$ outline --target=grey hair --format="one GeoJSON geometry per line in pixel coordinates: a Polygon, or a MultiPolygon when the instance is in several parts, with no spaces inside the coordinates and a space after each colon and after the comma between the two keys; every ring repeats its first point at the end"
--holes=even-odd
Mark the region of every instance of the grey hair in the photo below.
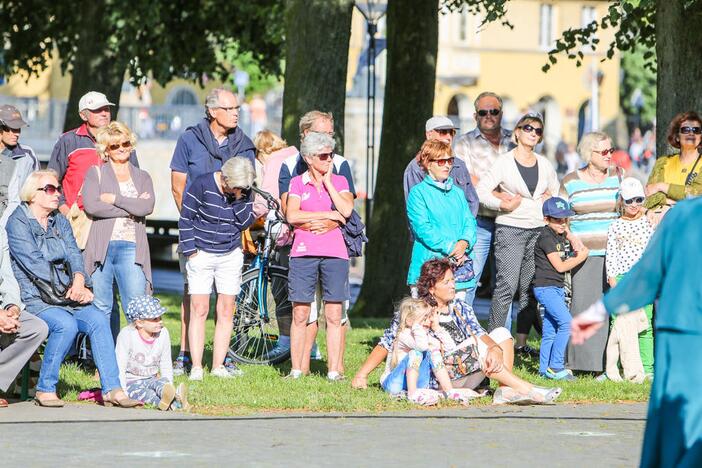
{"type": "Polygon", "coordinates": [[[313,110],[306,113],[300,118],[299,124],[299,128],[301,139],[305,131],[309,130],[318,119],[326,119],[330,121],[333,127],[334,121],[333,116],[331,112],[324,112],[317,110],[313,110]]]}
{"type": "Polygon", "coordinates": [[[210,120],[213,118],[209,112],[210,109],[216,108],[220,106],[219,99],[221,94],[225,92],[233,94],[232,91],[222,87],[218,87],[211,90],[207,95],[205,99],[205,114],[207,119],[210,120]]]}
{"type": "Polygon", "coordinates": [[[503,106],[503,101],[501,97],[497,94],[493,92],[487,91],[480,93],[476,98],[474,102],[474,107],[477,112],[478,108],[478,102],[483,98],[488,97],[492,97],[498,100],[501,109],[503,106]]]}
{"type": "Polygon", "coordinates": [[[300,153],[304,156],[313,156],[321,153],[324,149],[330,148],[332,152],[335,147],[335,141],[331,136],[324,133],[311,132],[301,141],[300,153]]]}
{"type": "Polygon", "coordinates": [[[611,141],[610,136],[605,133],[596,131],[594,132],[590,132],[583,135],[577,147],[577,151],[581,158],[585,163],[589,164],[591,159],[593,147],[599,142],[607,140],[611,141]]]}
{"type": "Polygon", "coordinates": [[[255,179],[255,169],[249,160],[245,157],[233,157],[226,161],[221,168],[222,177],[222,181],[225,186],[230,189],[235,188],[249,189],[253,184],[255,179]]]}

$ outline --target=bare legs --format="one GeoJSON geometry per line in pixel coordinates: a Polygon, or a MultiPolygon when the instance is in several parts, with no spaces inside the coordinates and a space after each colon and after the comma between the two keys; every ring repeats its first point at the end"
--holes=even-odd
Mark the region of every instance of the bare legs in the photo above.
{"type": "MultiPolygon", "coordinates": [[[[188,330],[191,356],[193,367],[198,368],[203,367],[203,358],[205,339],[205,325],[209,311],[209,295],[201,294],[192,294],[190,298],[190,318],[188,330]]],[[[234,295],[217,294],[216,313],[217,317],[215,329],[213,348],[213,360],[212,365],[213,369],[222,365],[225,359],[233,327],[234,295]]]]}
{"type": "MultiPolygon", "coordinates": [[[[311,349],[317,333],[317,324],[307,324],[310,313],[310,303],[293,303],[293,320],[291,328],[291,352],[292,370],[301,370],[304,374],[309,373],[311,349]]],[[[342,341],[341,323],[342,308],[340,302],[326,302],[324,308],[327,329],[328,372],[339,372],[340,365],[342,341]]]]}

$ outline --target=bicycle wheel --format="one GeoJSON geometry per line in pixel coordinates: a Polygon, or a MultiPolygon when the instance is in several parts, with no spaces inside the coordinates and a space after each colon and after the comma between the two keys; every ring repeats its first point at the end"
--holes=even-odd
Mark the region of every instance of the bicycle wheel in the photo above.
{"type": "Polygon", "coordinates": [[[227,356],[240,363],[264,365],[281,363],[289,358],[289,351],[285,353],[271,353],[277,343],[279,333],[277,314],[292,316],[292,307],[287,298],[287,271],[283,268],[267,266],[263,274],[263,279],[259,281],[260,266],[243,273],[241,290],[236,301],[236,308],[233,320],[234,327],[227,356]],[[276,298],[280,303],[276,304],[276,298]]]}

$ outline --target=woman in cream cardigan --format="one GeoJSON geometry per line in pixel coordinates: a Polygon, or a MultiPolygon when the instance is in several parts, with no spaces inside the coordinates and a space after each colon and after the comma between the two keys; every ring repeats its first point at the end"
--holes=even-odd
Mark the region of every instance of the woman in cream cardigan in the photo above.
{"type": "Polygon", "coordinates": [[[558,193],[559,183],[553,166],[546,158],[534,152],[534,148],[543,138],[543,118],[538,114],[526,114],[517,122],[513,136],[518,147],[499,156],[486,177],[481,179],[477,189],[481,204],[491,209],[498,210],[495,233],[496,285],[491,305],[488,332],[500,327],[511,327],[511,304],[515,293],[519,287],[519,311],[517,329],[517,351],[532,353],[525,343],[532,324],[539,328],[535,298],[531,297],[530,287],[534,274],[534,247],[544,223],[542,208],[543,201],[558,193]]]}

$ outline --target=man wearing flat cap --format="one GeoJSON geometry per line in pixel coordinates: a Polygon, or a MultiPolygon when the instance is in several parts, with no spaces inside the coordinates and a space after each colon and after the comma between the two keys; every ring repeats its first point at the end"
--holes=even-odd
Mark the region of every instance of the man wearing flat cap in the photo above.
{"type": "Polygon", "coordinates": [[[19,192],[27,177],[35,170],[39,169],[39,162],[32,149],[19,143],[21,129],[27,125],[18,109],[11,105],[0,105],[0,227],[4,227],[9,216],[20,203],[19,192]]]}

